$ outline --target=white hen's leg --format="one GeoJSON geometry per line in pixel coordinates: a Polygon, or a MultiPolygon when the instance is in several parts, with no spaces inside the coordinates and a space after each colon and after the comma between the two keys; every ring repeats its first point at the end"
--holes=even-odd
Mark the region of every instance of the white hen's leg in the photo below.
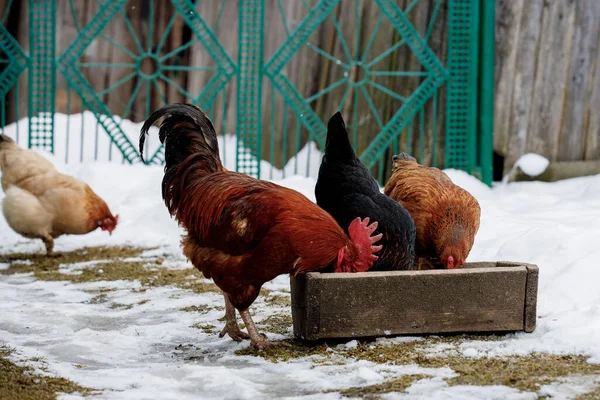
{"type": "Polygon", "coordinates": [[[248,309],[239,312],[245,324],[249,334],[252,346],[260,350],[264,349],[270,345],[270,343],[264,335],[258,333],[248,309]]]}
{"type": "Polygon", "coordinates": [[[6,196],[2,203],[2,210],[8,224],[17,233],[27,238],[38,238],[43,240],[46,246],[47,254],[52,255],[54,240],[50,234],[52,231],[52,222],[53,216],[45,209],[37,198],[32,194],[15,186],[9,186],[5,193],[6,196]]]}
{"type": "Polygon", "coordinates": [[[236,319],[236,310],[235,308],[229,299],[229,296],[225,293],[223,293],[225,301],[225,305],[226,309],[225,317],[226,325],[218,336],[222,338],[226,333],[235,341],[240,341],[244,339],[249,339],[250,337],[248,334],[240,330],[239,326],[236,319]]]}
{"type": "Polygon", "coordinates": [[[54,257],[55,255],[53,251],[54,245],[54,239],[50,236],[48,235],[42,238],[42,239],[45,245],[47,252],[47,256],[50,257],[54,257]]]}

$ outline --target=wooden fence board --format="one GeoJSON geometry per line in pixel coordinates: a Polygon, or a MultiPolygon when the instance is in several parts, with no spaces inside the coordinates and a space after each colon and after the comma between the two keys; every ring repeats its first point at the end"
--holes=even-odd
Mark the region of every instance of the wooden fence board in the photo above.
{"type": "MultiPolygon", "coordinates": [[[[505,152],[508,147],[508,141],[510,137],[513,91],[516,87],[512,84],[517,73],[517,62],[523,42],[518,41],[522,30],[521,15],[525,12],[523,0],[501,0],[496,2],[496,9],[497,21],[495,31],[496,38],[495,43],[495,57],[504,61],[495,63],[495,104],[494,117],[496,121],[494,133],[494,147],[505,152]]],[[[537,1],[541,5],[541,0],[537,1]]]]}
{"type": "MultiPolygon", "coordinates": [[[[585,141],[586,145],[584,159],[587,160],[600,160],[600,46],[597,46],[595,60],[590,70],[590,74],[591,78],[589,80],[591,83],[589,99],[586,112],[586,130],[585,141]]],[[[598,30],[598,37],[597,42],[600,42],[600,30],[598,30]]]]}
{"type": "Polygon", "coordinates": [[[494,150],[505,157],[504,171],[508,171],[520,156],[529,152],[535,152],[547,157],[552,161],[600,160],[598,109],[598,90],[597,66],[600,18],[600,2],[592,0],[545,0],[509,1],[497,1],[495,113],[495,129],[494,150]],[[514,18],[517,12],[521,13],[520,19],[514,18]],[[509,70],[514,59],[514,71],[509,70]]]}
{"type": "Polygon", "coordinates": [[[575,5],[574,1],[556,1],[546,3],[543,17],[539,51],[532,102],[531,114],[528,127],[527,146],[533,152],[554,160],[558,151],[557,146],[566,94],[566,84],[574,29],[575,5]]]}
{"type": "MultiPolygon", "coordinates": [[[[516,22],[521,26],[517,43],[511,44],[517,48],[515,71],[513,79],[498,83],[495,87],[504,86],[513,86],[512,98],[496,100],[496,110],[500,101],[506,102],[510,110],[507,122],[495,116],[495,127],[507,125],[510,129],[500,130],[498,134],[507,136],[504,142],[508,143],[508,148],[495,149],[506,156],[505,170],[511,167],[519,156],[525,151],[527,142],[528,124],[532,108],[531,97],[533,96],[536,68],[540,54],[537,46],[540,36],[544,0],[530,0],[524,2],[520,20],[516,22]]],[[[502,58],[497,59],[496,65],[501,63],[502,58]]]]}
{"type": "Polygon", "coordinates": [[[567,88],[561,132],[558,144],[558,158],[562,161],[570,161],[581,160],[584,155],[585,141],[581,139],[585,136],[585,106],[589,91],[591,65],[598,46],[598,36],[600,16],[600,1],[594,0],[577,0],[572,52],[569,58],[570,62],[570,68],[567,83],[567,88]]]}

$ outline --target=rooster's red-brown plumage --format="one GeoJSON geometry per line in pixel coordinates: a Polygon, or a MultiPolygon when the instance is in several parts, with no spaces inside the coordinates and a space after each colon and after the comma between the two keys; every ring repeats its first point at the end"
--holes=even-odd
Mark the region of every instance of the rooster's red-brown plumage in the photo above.
{"type": "Polygon", "coordinates": [[[248,336],[238,328],[235,316],[235,309],[239,310],[254,346],[261,347],[268,343],[257,334],[248,309],[258,295],[263,284],[281,274],[295,274],[321,270],[330,265],[337,271],[355,272],[368,270],[377,257],[374,253],[382,248],[374,245],[381,235],[371,236],[378,224],[357,218],[352,225],[348,237],[331,216],[300,193],[269,182],[258,180],[243,174],[227,171],[220,162],[216,133],[211,122],[199,108],[184,104],[172,104],[154,112],[143,126],[140,139],[140,152],[150,126],[164,116],[158,136],[165,146],[165,174],[162,188],[163,198],[169,211],[187,231],[182,241],[184,254],[208,278],[212,278],[217,286],[224,291],[227,321],[222,336],[226,332],[236,341],[248,336]]]}

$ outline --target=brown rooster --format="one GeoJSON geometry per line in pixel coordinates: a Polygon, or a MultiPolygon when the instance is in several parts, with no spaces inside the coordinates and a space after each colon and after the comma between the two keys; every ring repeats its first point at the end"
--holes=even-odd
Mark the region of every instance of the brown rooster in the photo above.
{"type": "Polygon", "coordinates": [[[86,234],[99,228],[111,234],[118,224],[118,215],[113,216],[105,202],[85,183],[73,177],[62,174],[46,159],[34,151],[19,148],[15,142],[6,135],[0,135],[0,169],[2,173],[1,184],[6,197],[3,202],[3,212],[8,224],[14,231],[27,238],[38,238],[44,241],[49,256],[53,255],[54,239],[65,234],[86,234]]]}
{"type": "Polygon", "coordinates": [[[416,226],[416,237],[415,252],[421,265],[428,264],[449,269],[457,268],[464,263],[473,245],[475,236],[479,228],[480,220],[480,207],[476,199],[469,193],[453,183],[447,175],[438,169],[419,165],[414,158],[405,153],[393,156],[394,170],[384,189],[384,193],[400,203],[406,208],[413,218],[416,226]]]}
{"type": "Polygon", "coordinates": [[[333,264],[335,271],[356,272],[369,270],[382,246],[373,246],[382,236],[372,235],[378,223],[367,224],[370,220],[357,218],[349,225],[349,238],[331,216],[300,193],[269,182],[258,180],[246,175],[225,170],[220,160],[216,134],[212,123],[198,107],[185,104],[172,104],[155,111],[145,123],[140,135],[140,153],[149,129],[159,118],[164,117],[159,132],[160,141],[165,145],[165,173],[162,186],[163,199],[169,211],[187,231],[182,241],[184,254],[207,278],[211,278],[224,293],[226,309],[226,325],[220,336],[228,333],[231,338],[238,341],[249,336],[239,330],[234,309],[239,311],[246,326],[253,346],[261,349],[269,343],[258,334],[248,309],[257,297],[263,284],[282,274],[295,274],[321,270],[333,264]]]}

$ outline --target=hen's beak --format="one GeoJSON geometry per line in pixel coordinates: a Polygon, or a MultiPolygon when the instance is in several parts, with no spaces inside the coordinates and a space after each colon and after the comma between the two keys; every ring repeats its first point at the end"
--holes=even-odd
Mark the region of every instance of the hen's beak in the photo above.
{"type": "Polygon", "coordinates": [[[454,269],[455,267],[455,261],[453,257],[451,255],[449,258],[448,256],[446,267],[448,269],[454,269]]]}

